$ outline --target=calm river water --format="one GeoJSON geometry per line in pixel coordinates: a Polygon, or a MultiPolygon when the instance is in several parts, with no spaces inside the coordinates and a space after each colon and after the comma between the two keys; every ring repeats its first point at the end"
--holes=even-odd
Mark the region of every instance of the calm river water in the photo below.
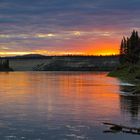
{"type": "Polygon", "coordinates": [[[120,94],[120,88],[123,83],[119,80],[115,78],[107,77],[107,73],[77,72],[15,72],[11,73],[0,73],[0,140],[116,140],[120,139],[135,140],[140,140],[140,135],[135,135],[124,133],[104,133],[105,130],[108,130],[108,127],[104,126],[101,122],[108,122],[119,123],[132,126],[140,126],[140,99],[137,97],[132,97],[124,96],[120,94]]]}

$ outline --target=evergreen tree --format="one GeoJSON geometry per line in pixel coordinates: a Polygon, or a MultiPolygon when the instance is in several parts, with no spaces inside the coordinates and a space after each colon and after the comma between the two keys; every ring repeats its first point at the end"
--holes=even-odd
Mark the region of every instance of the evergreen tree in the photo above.
{"type": "Polygon", "coordinates": [[[122,41],[121,43],[120,52],[120,62],[121,64],[128,63],[134,64],[138,63],[138,62],[140,59],[140,39],[137,31],[134,30],[131,35],[129,39],[128,37],[127,40],[124,36],[122,41]]]}
{"type": "Polygon", "coordinates": [[[9,62],[9,60],[4,60],[0,59],[0,71],[3,70],[10,69],[9,62]]]}
{"type": "Polygon", "coordinates": [[[123,47],[124,45],[123,39],[121,42],[120,49],[120,59],[119,59],[121,64],[125,63],[124,62],[123,47]]]}

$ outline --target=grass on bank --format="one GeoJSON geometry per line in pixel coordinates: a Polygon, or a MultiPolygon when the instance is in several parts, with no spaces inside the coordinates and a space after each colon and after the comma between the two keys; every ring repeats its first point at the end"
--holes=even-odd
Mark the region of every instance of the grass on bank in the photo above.
{"type": "Polygon", "coordinates": [[[127,81],[128,82],[136,85],[135,92],[140,94],[140,66],[138,65],[120,65],[117,69],[109,73],[108,76],[115,77],[117,77],[124,81],[127,81]]]}

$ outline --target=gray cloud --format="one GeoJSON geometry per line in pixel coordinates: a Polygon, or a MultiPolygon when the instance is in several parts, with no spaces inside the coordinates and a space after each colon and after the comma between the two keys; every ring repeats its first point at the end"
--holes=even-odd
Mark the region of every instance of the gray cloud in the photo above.
{"type": "MultiPolygon", "coordinates": [[[[102,34],[107,31],[111,32],[115,32],[114,38],[120,37],[125,34],[127,35],[133,28],[140,28],[140,21],[139,17],[140,13],[140,1],[138,0],[77,0],[21,0],[0,0],[0,34],[5,36],[0,37],[0,42],[15,42],[15,46],[23,49],[27,47],[31,49],[36,49],[39,47],[45,49],[51,49],[51,45],[55,49],[63,49],[68,47],[71,45],[67,45],[73,40],[74,43],[83,42],[87,39],[95,39],[99,37],[96,33],[98,31],[102,31],[102,34]],[[82,36],[76,39],[72,36],[67,36],[63,37],[64,32],[70,32],[73,31],[89,32],[84,37],[82,36]],[[37,38],[33,37],[34,34],[38,34],[40,33],[48,34],[50,33],[54,34],[58,34],[62,37],[56,38],[50,38],[46,39],[42,38],[37,38]],[[22,34],[27,34],[27,37],[19,36],[22,34]],[[9,35],[12,37],[7,38],[6,39],[6,35],[9,35]]],[[[8,47],[10,47],[14,49],[13,45],[8,47]]]]}

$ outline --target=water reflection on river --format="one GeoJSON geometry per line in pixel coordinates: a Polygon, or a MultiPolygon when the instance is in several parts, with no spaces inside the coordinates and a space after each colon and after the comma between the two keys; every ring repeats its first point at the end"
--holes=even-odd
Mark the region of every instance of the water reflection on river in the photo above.
{"type": "Polygon", "coordinates": [[[136,139],[136,140],[140,138],[140,135],[135,135],[119,133],[115,134],[107,134],[102,132],[107,128],[101,124],[106,121],[117,123],[122,123],[127,125],[136,126],[140,126],[140,97],[132,97],[124,96],[120,94],[120,89],[121,81],[115,78],[107,77],[107,73],[77,72],[15,72],[13,73],[0,73],[0,140],[46,140],[102,140],[106,139],[111,140],[125,139],[129,140],[136,139]]]}

